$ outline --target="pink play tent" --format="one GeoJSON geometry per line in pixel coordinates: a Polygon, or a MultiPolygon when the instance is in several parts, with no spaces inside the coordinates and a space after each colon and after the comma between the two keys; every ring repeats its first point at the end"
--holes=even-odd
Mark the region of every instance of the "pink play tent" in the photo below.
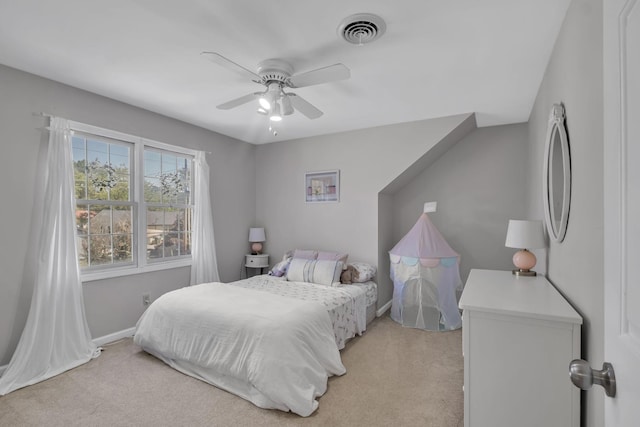
{"type": "Polygon", "coordinates": [[[459,272],[459,256],[449,245],[428,217],[427,212],[435,212],[436,203],[425,203],[425,210],[411,230],[403,237],[390,252],[390,274],[394,284],[391,314],[392,319],[404,326],[437,331],[458,329],[462,326],[461,318],[457,303],[456,291],[461,291],[463,287],[459,272]]]}

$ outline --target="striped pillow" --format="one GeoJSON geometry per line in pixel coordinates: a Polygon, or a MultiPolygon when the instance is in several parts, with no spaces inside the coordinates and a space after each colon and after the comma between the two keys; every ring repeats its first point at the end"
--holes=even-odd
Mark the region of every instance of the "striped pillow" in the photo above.
{"type": "Polygon", "coordinates": [[[313,260],[293,258],[289,266],[287,273],[287,280],[292,281],[312,283],[330,286],[334,283],[340,281],[340,277],[343,267],[343,262],[335,260],[313,260]]]}

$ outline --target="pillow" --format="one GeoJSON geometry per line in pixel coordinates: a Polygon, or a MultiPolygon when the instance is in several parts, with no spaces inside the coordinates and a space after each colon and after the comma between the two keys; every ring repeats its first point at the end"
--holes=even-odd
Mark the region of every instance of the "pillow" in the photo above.
{"type": "Polygon", "coordinates": [[[293,251],[293,258],[306,259],[312,260],[317,259],[318,253],[317,251],[309,250],[301,250],[297,249],[293,251]]]}
{"type": "Polygon", "coordinates": [[[287,280],[292,281],[312,283],[330,286],[334,283],[339,281],[343,266],[342,261],[330,260],[313,260],[293,258],[287,271],[287,280]]]}
{"type": "Polygon", "coordinates": [[[286,274],[292,258],[288,258],[278,263],[269,271],[268,275],[274,276],[277,277],[281,277],[285,275],[286,274]]]}
{"type": "Polygon", "coordinates": [[[355,262],[348,265],[351,266],[356,270],[357,274],[352,277],[352,281],[355,283],[363,283],[369,281],[373,279],[376,273],[376,267],[366,263],[360,262],[355,262]]]}
{"type": "Polygon", "coordinates": [[[317,255],[317,259],[320,260],[334,260],[341,261],[343,264],[343,268],[346,268],[347,264],[347,262],[348,254],[344,253],[328,252],[319,251],[317,255]]]}

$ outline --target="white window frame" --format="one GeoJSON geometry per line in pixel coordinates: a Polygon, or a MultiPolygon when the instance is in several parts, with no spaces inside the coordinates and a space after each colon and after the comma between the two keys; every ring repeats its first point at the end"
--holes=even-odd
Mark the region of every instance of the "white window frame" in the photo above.
{"type": "MultiPolygon", "coordinates": [[[[144,185],[144,147],[150,147],[171,152],[181,155],[185,155],[195,158],[197,151],[183,147],[173,145],[95,126],[69,120],[71,130],[100,137],[132,143],[135,163],[133,177],[134,181],[132,198],[134,215],[136,222],[133,226],[134,232],[134,247],[137,252],[137,264],[128,264],[121,266],[105,267],[92,270],[81,270],[81,282],[86,282],[143,273],[192,266],[192,256],[187,256],[163,261],[155,260],[151,261],[147,260],[146,247],[146,238],[141,240],[142,230],[146,230],[146,212],[143,193],[144,185]]],[[[193,168],[197,167],[193,163],[193,168]]]]}

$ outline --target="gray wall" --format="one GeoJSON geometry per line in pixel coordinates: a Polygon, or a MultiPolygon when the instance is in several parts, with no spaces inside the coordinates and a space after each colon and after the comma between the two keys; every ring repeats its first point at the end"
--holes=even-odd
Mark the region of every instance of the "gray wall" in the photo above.
{"type": "MultiPolygon", "coordinates": [[[[583,316],[583,358],[589,360],[592,366],[600,366],[604,360],[603,267],[603,115],[602,0],[574,0],[570,6],[539,91],[529,122],[529,147],[530,169],[528,175],[528,209],[531,214],[542,217],[542,167],[545,135],[549,113],[553,103],[563,102],[566,109],[571,158],[572,178],[570,216],[565,240],[560,244],[551,241],[548,251],[548,278],[583,316]]],[[[604,426],[604,394],[601,388],[583,392],[583,426],[604,426]]]]}
{"type": "Polygon", "coordinates": [[[457,143],[410,183],[393,196],[393,246],[412,228],[422,211],[424,202],[438,201],[437,212],[428,216],[448,242],[461,256],[461,277],[464,283],[471,268],[509,270],[513,268],[512,257],[515,250],[504,246],[508,219],[526,219],[525,174],[527,142],[527,124],[479,128],[457,143]]]}
{"type": "MultiPolygon", "coordinates": [[[[219,134],[45,79],[0,65],[0,142],[4,151],[0,158],[1,208],[0,234],[3,238],[0,255],[0,366],[8,363],[23,329],[31,300],[33,261],[27,254],[35,192],[38,157],[46,145],[45,119],[33,113],[44,112],[86,123],[168,143],[211,152],[207,157],[211,171],[211,190],[219,269],[223,282],[239,279],[242,260],[247,248],[247,231],[255,219],[255,147],[219,134]]],[[[143,293],[150,293],[153,299],[164,292],[189,284],[189,268],[171,270],[86,283],[83,288],[87,318],[93,338],[133,327],[143,310],[141,297],[143,293]]]]}
{"type": "MultiPolygon", "coordinates": [[[[462,115],[381,127],[258,146],[256,150],[257,166],[257,221],[266,227],[267,239],[264,252],[270,254],[272,264],[287,250],[296,248],[341,251],[348,252],[350,261],[364,261],[378,266],[378,194],[426,153],[462,125],[466,127],[471,114],[462,115]],[[307,204],[304,200],[304,172],[340,169],[340,203],[307,204]]],[[[383,305],[391,296],[390,284],[380,283],[380,301],[383,305]]]]}

